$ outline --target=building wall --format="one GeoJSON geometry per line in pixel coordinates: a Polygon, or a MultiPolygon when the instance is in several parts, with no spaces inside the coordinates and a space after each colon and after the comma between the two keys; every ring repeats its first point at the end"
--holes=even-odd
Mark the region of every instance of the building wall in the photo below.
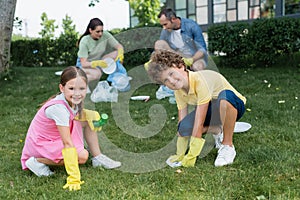
{"type": "Polygon", "coordinates": [[[194,19],[201,27],[205,32],[209,26],[216,23],[228,22],[243,21],[250,21],[259,18],[267,18],[287,16],[300,17],[300,2],[297,3],[297,0],[165,0],[165,7],[171,8],[175,11],[178,16],[186,18],[194,19]]]}
{"type": "MultiPolygon", "coordinates": [[[[161,0],[165,7],[172,8],[176,12],[177,16],[185,18],[189,18],[195,20],[201,27],[204,33],[210,25],[217,23],[229,22],[242,21],[250,21],[259,18],[267,18],[287,16],[296,17],[300,17],[300,2],[297,2],[297,0],[161,0]]],[[[131,18],[131,26],[135,26],[137,23],[137,19],[132,17],[131,18]]],[[[131,9],[131,16],[133,15],[133,11],[131,9]]]]}

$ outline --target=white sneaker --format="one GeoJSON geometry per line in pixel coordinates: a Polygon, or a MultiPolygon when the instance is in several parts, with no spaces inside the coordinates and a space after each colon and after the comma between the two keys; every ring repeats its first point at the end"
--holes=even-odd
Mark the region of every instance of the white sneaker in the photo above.
{"type": "Polygon", "coordinates": [[[222,132],[218,134],[212,134],[215,140],[215,148],[220,149],[222,145],[223,137],[223,132],[222,132]]]}
{"type": "Polygon", "coordinates": [[[49,167],[49,166],[46,165],[37,161],[36,158],[32,157],[30,157],[25,163],[28,168],[36,175],[39,177],[44,176],[50,176],[54,174],[55,173],[51,171],[49,167]]]}
{"type": "Polygon", "coordinates": [[[229,145],[222,145],[220,149],[218,151],[218,155],[216,159],[214,165],[217,167],[232,164],[234,159],[236,155],[236,152],[234,146],[230,147],[229,145]]]}
{"type": "Polygon", "coordinates": [[[104,168],[109,169],[117,168],[121,166],[121,162],[117,161],[115,161],[111,159],[105,155],[103,154],[101,154],[93,158],[92,159],[92,163],[93,167],[103,166],[104,168]]]}

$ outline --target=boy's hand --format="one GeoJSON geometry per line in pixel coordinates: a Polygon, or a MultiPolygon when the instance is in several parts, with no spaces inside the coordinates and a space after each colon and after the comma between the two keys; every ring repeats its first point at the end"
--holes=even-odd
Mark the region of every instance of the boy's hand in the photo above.
{"type": "Polygon", "coordinates": [[[192,136],[190,142],[190,148],[188,153],[182,160],[182,166],[187,167],[193,167],[195,164],[197,156],[199,155],[204,145],[205,141],[203,138],[199,138],[195,137],[192,136]]]}
{"type": "Polygon", "coordinates": [[[174,155],[170,156],[168,160],[171,162],[178,162],[182,160],[183,159],[187,149],[188,141],[189,137],[178,137],[177,139],[177,143],[176,147],[177,147],[176,155],[174,155]]]}

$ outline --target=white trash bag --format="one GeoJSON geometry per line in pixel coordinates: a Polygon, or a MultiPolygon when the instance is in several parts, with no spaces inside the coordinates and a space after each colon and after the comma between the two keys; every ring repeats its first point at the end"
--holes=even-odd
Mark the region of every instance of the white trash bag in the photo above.
{"type": "Polygon", "coordinates": [[[93,91],[91,95],[91,101],[95,103],[100,102],[117,102],[118,100],[118,92],[116,88],[109,85],[110,84],[106,81],[99,81],[96,87],[93,91]]]}

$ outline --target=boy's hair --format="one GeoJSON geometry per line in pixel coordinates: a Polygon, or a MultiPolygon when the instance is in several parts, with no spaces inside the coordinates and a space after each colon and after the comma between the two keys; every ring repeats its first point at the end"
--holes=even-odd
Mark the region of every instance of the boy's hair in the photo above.
{"type": "Polygon", "coordinates": [[[147,72],[149,76],[154,82],[159,84],[163,84],[162,80],[161,79],[161,73],[169,68],[174,67],[180,68],[185,66],[184,62],[182,59],[183,57],[177,53],[171,51],[165,50],[156,50],[156,51],[152,53],[149,65],[147,72]]]}

